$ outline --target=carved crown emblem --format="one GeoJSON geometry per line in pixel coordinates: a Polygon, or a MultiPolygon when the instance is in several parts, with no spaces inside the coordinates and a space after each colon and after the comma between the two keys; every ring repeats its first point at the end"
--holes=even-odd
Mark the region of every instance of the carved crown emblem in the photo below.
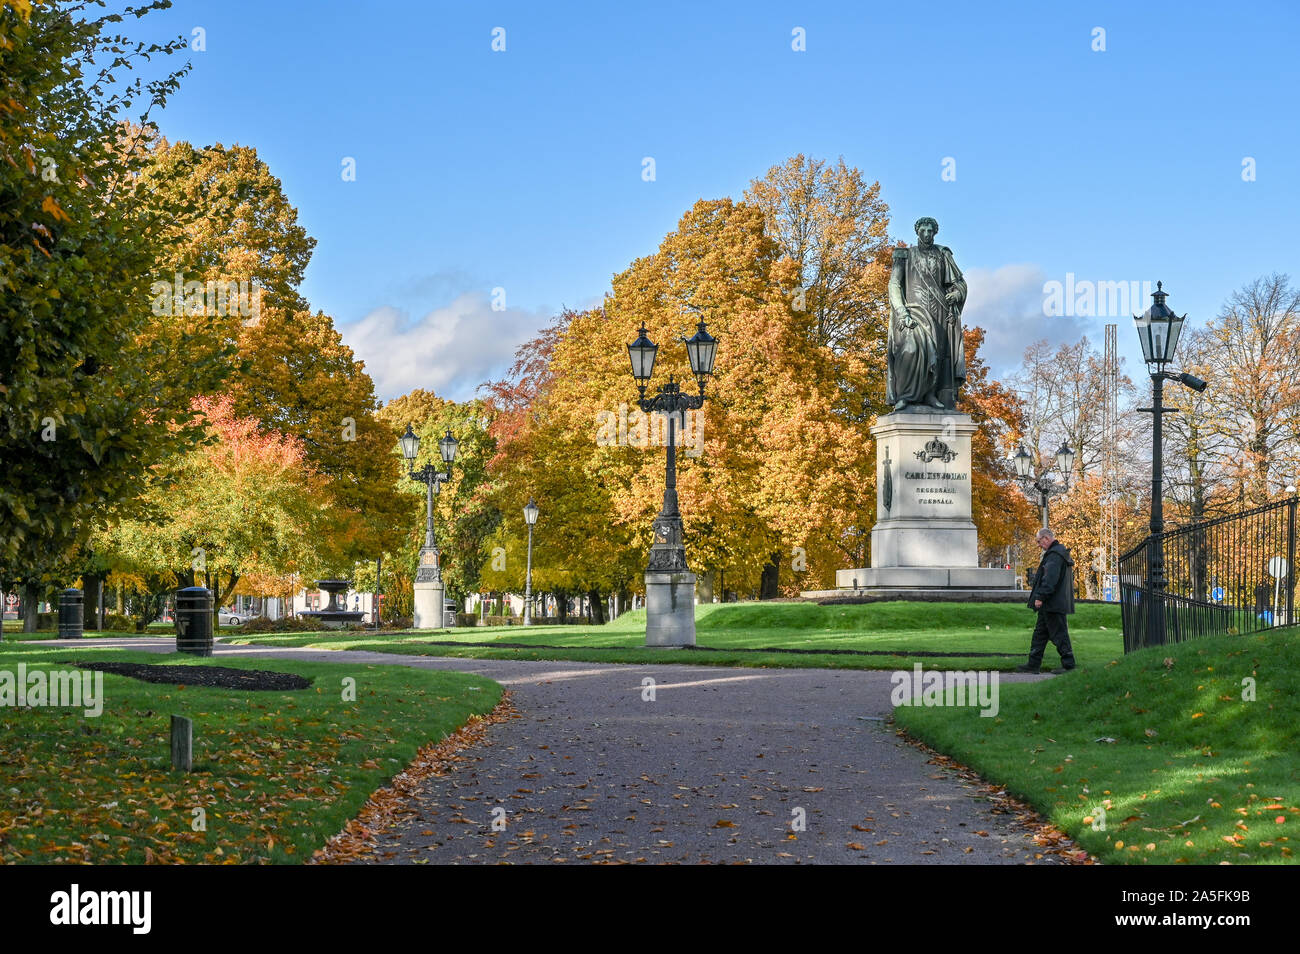
{"type": "Polygon", "coordinates": [[[915,452],[915,457],[925,463],[938,459],[946,463],[950,462],[957,456],[955,451],[951,450],[947,444],[937,438],[933,438],[925,444],[923,450],[915,452]]]}

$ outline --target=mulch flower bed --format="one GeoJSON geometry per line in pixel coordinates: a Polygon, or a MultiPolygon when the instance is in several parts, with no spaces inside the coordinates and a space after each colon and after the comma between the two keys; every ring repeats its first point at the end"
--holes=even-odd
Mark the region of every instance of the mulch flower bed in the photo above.
{"type": "Polygon", "coordinates": [[[117,662],[71,662],[79,668],[124,676],[151,683],[262,691],[284,691],[307,689],[312,681],[298,674],[281,672],[202,665],[169,665],[117,662]]]}

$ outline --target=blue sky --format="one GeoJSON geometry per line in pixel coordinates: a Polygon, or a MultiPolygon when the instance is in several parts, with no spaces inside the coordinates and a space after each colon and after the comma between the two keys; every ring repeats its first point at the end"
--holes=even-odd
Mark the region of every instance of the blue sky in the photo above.
{"type": "MultiPolygon", "coordinates": [[[[421,385],[460,399],[505,368],[515,348],[561,307],[598,302],[612,275],[654,248],[696,199],[740,194],[771,166],[796,153],[846,161],[881,183],[895,235],[910,241],[915,218],[932,214],[971,284],[967,321],[989,327],[989,362],[1005,371],[1029,340],[1100,339],[1104,317],[1046,317],[1043,288],[1047,281],[1164,281],[1172,306],[1203,322],[1243,283],[1271,271],[1297,272],[1295,222],[1300,216],[1296,4],[1124,3],[486,3],[316,0],[181,0],[151,20],[150,35],[204,31],[205,50],[190,51],[195,68],[159,121],[168,138],[256,146],[318,243],[302,292],[330,315],[369,368],[384,399],[421,385]],[[505,52],[491,50],[495,27],[505,28],[505,52]],[[655,181],[642,180],[643,158],[655,159],[655,181]],[[356,181],[341,177],[345,156],[355,159],[356,181]],[[505,311],[490,308],[495,288],[505,289],[505,311]],[[807,50],[792,50],[794,28],[803,28],[807,50]],[[1255,181],[1242,180],[1245,159],[1254,160],[1255,181]]],[[[1121,314],[1119,340],[1131,371],[1139,354],[1131,320],[1121,314]]]]}

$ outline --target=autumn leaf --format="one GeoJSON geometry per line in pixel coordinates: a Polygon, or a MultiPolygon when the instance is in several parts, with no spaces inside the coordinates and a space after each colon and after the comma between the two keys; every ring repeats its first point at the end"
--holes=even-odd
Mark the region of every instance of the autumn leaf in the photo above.
{"type": "Polygon", "coordinates": [[[41,209],[48,213],[57,221],[69,222],[71,219],[52,196],[47,196],[42,203],[41,209]]]}

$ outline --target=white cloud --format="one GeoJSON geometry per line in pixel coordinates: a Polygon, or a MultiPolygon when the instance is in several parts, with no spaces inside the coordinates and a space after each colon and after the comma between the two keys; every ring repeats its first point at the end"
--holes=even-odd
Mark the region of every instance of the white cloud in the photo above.
{"type": "Polygon", "coordinates": [[[1039,265],[1011,264],[992,269],[972,268],[963,272],[968,286],[968,298],[962,313],[964,327],[981,326],[987,333],[980,353],[996,378],[1019,365],[1026,345],[1044,338],[1052,345],[1076,341],[1086,334],[1095,345],[1100,346],[1101,334],[1099,322],[1092,318],[1048,316],[1044,313],[1045,283],[1049,280],[1039,265]]]}
{"type": "Polygon", "coordinates": [[[481,383],[501,377],[513,362],[516,349],[550,321],[550,313],[510,309],[492,311],[490,298],[480,293],[463,293],[443,307],[437,308],[413,321],[405,311],[391,306],[378,307],[356,322],[338,326],[344,342],[353,349],[374,381],[377,395],[385,402],[419,387],[443,397],[459,401],[472,397],[481,383]]]}

